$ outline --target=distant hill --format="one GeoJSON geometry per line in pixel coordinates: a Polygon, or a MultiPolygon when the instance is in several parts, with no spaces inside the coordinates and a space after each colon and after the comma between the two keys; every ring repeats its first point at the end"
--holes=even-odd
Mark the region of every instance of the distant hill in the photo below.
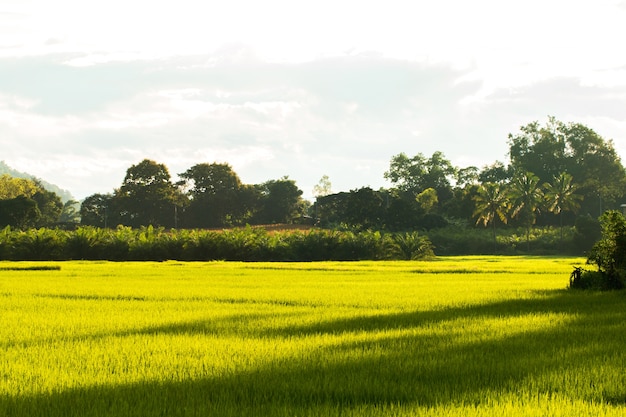
{"type": "Polygon", "coordinates": [[[18,171],[14,169],[7,165],[4,161],[0,161],[0,175],[7,174],[13,177],[31,179],[37,179],[43,186],[47,190],[56,193],[61,199],[63,203],[64,203],[70,200],[74,200],[74,198],[70,192],[59,187],[33,175],[23,172],[18,171]]]}

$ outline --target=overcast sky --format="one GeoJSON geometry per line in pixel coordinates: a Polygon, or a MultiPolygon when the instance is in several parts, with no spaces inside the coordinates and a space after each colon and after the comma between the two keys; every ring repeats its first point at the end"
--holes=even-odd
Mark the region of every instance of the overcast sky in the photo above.
{"type": "Polygon", "coordinates": [[[313,187],[326,174],[335,192],[370,186],[375,188],[391,186],[383,177],[392,156],[404,151],[410,156],[441,151],[458,167],[482,166],[507,159],[507,136],[531,121],[546,122],[549,114],[564,122],[581,122],[613,142],[623,160],[626,155],[626,1],[608,0],[388,0],[384,1],[208,0],[147,1],[141,0],[0,0],[0,159],[15,169],[28,172],[60,186],[80,199],[95,193],[108,193],[120,186],[127,168],[148,157],[168,166],[173,176],[200,162],[228,162],[245,183],[254,184],[289,175],[310,199],[313,187]]]}

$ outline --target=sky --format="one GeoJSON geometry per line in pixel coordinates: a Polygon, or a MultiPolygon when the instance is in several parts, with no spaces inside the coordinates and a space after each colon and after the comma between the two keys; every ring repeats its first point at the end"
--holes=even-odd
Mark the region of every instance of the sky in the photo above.
{"type": "Polygon", "coordinates": [[[331,0],[301,1],[291,0],[167,1],[151,0],[0,0],[0,159],[16,170],[28,172],[71,192],[79,200],[95,193],[110,193],[120,185],[128,168],[146,158],[165,164],[174,178],[197,163],[229,163],[245,184],[256,184],[288,176],[312,200],[313,187],[327,174],[334,192],[392,186],[383,178],[393,156],[403,152],[410,156],[441,151],[456,167],[483,166],[507,160],[507,135],[518,133],[520,127],[537,120],[544,125],[550,115],[561,121],[585,124],[613,143],[623,161],[626,156],[626,0],[396,0],[376,1],[331,0]]]}

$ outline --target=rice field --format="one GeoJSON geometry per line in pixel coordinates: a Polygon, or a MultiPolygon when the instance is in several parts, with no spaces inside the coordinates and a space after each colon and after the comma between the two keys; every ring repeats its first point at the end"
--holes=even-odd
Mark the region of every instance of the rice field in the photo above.
{"type": "Polygon", "coordinates": [[[544,416],[626,416],[626,300],[624,292],[591,293],[566,290],[572,266],[585,264],[583,259],[526,257],[449,257],[426,262],[212,263],[156,262],[0,262],[0,416],[492,416],[513,415],[544,416]]]}

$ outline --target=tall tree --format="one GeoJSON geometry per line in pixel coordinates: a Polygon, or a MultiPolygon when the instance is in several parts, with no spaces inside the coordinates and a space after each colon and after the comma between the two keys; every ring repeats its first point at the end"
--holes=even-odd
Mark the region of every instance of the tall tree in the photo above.
{"type": "Polygon", "coordinates": [[[59,220],[63,207],[60,197],[53,192],[45,189],[39,180],[33,179],[14,178],[7,175],[0,176],[0,201],[4,202],[4,223],[21,228],[50,226],[56,224],[59,220]],[[15,213],[10,213],[6,211],[15,210],[15,213]]]}
{"type": "Polygon", "coordinates": [[[78,224],[80,221],[80,203],[75,200],[69,200],[64,203],[59,219],[59,222],[64,223],[71,223],[78,224]]]}
{"type": "Polygon", "coordinates": [[[469,167],[457,169],[455,175],[456,184],[456,188],[462,188],[473,185],[477,184],[479,179],[479,172],[480,172],[478,168],[474,166],[469,166],[469,167]]]}
{"type": "Polygon", "coordinates": [[[567,142],[562,130],[563,124],[551,116],[546,125],[542,126],[536,121],[528,124],[520,128],[521,133],[514,135],[509,133],[509,154],[512,165],[517,173],[531,172],[539,178],[541,182],[549,181],[560,173],[567,170],[567,142]]]}
{"type": "Polygon", "coordinates": [[[30,179],[12,177],[7,174],[3,174],[0,178],[0,200],[11,199],[19,196],[32,197],[39,189],[36,182],[30,179]]]}
{"type": "Polygon", "coordinates": [[[563,212],[566,211],[576,212],[580,207],[580,202],[584,197],[576,193],[577,186],[572,182],[574,178],[569,174],[564,172],[554,178],[553,182],[544,184],[545,193],[544,193],[548,206],[549,211],[558,215],[560,220],[560,240],[562,245],[563,239],[563,212]]]}
{"type": "Polygon", "coordinates": [[[490,223],[492,227],[494,249],[494,254],[497,250],[496,221],[498,217],[502,222],[506,224],[508,220],[508,212],[510,203],[508,194],[504,185],[502,184],[488,182],[483,184],[478,188],[477,193],[474,197],[476,204],[474,215],[477,219],[477,224],[482,223],[486,228],[490,223]]]}
{"type": "Polygon", "coordinates": [[[506,183],[511,179],[512,175],[512,171],[511,167],[506,167],[501,161],[497,161],[492,164],[484,167],[478,174],[478,181],[481,183],[506,183]]]}
{"type": "Polygon", "coordinates": [[[242,201],[242,184],[238,176],[229,164],[211,163],[213,164],[204,163],[195,165],[179,175],[185,181],[190,199],[190,203],[187,216],[188,220],[185,224],[195,227],[219,227],[239,224],[245,217],[245,205],[242,201]]]}
{"type": "Polygon", "coordinates": [[[431,187],[436,190],[440,202],[445,202],[453,196],[451,182],[455,177],[456,173],[456,169],[442,152],[436,151],[429,159],[420,153],[411,158],[402,152],[392,158],[389,170],[384,173],[384,177],[397,186],[401,191],[410,192],[416,195],[431,187]]]}
{"type": "Polygon", "coordinates": [[[329,195],[332,193],[332,185],[328,175],[323,175],[318,183],[313,188],[313,196],[317,197],[321,197],[329,195]]]}
{"type": "Polygon", "coordinates": [[[41,217],[41,213],[36,202],[32,199],[24,195],[18,195],[17,197],[6,199],[0,199],[0,229],[9,226],[20,229],[27,229],[36,227],[41,217]]]}
{"type": "Polygon", "coordinates": [[[178,207],[184,204],[184,198],[181,192],[172,184],[170,175],[166,166],[151,160],[145,159],[138,164],[132,166],[128,169],[122,185],[115,193],[115,197],[119,204],[118,208],[121,222],[126,225],[134,227],[151,225],[156,226],[173,227],[177,224],[176,216],[178,207]]]}
{"type": "Polygon", "coordinates": [[[369,187],[363,187],[356,190],[351,190],[346,200],[344,216],[344,222],[349,225],[358,229],[372,229],[381,228],[385,213],[383,200],[379,194],[369,187]]]}
{"type": "Polygon", "coordinates": [[[55,193],[44,188],[41,182],[37,180],[33,180],[37,186],[37,192],[31,198],[36,202],[42,216],[37,220],[37,227],[41,227],[52,226],[58,222],[63,209],[63,204],[60,197],[55,193]]]}
{"type": "Polygon", "coordinates": [[[303,214],[302,197],[303,192],[296,185],[295,181],[286,176],[278,180],[270,180],[258,186],[257,187],[261,195],[260,202],[261,206],[255,217],[256,222],[261,224],[284,223],[291,223],[297,217],[303,214]]]}
{"type": "Polygon", "coordinates": [[[530,172],[526,172],[515,177],[512,182],[510,191],[512,202],[512,216],[519,219],[525,227],[526,233],[527,248],[530,249],[530,231],[533,224],[535,224],[537,215],[540,211],[544,198],[543,193],[539,185],[540,181],[539,177],[530,172]]]}
{"type": "Polygon", "coordinates": [[[567,172],[574,177],[578,188],[578,193],[584,196],[582,208],[585,212],[600,215],[605,208],[618,208],[618,204],[625,194],[626,184],[626,172],[615,150],[612,142],[605,140],[593,130],[581,124],[570,123],[566,124],[551,117],[544,126],[534,122],[520,128],[520,133],[509,135],[509,154],[512,167],[516,173],[532,172],[540,178],[541,183],[550,182],[563,172],[567,172]]]}
{"type": "Polygon", "coordinates": [[[87,197],[81,204],[80,210],[81,224],[103,228],[107,228],[118,224],[119,220],[117,216],[119,212],[114,206],[114,197],[110,194],[94,194],[87,197]]]}

